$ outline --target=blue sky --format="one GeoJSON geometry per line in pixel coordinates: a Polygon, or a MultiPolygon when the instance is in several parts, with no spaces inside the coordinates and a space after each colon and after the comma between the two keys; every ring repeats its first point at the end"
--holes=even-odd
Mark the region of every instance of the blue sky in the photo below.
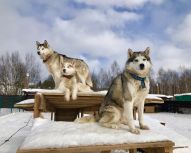
{"type": "MultiPolygon", "coordinates": [[[[7,51],[33,52],[36,54],[35,40],[41,41],[47,40],[52,48],[61,53],[74,57],[85,59],[92,71],[101,68],[108,68],[113,61],[117,60],[122,69],[127,58],[127,49],[131,48],[134,50],[144,50],[148,45],[151,49],[152,53],[153,68],[156,72],[161,66],[165,69],[177,69],[181,66],[190,67],[191,63],[191,4],[191,0],[103,0],[54,0],[19,0],[15,1],[9,0],[0,0],[0,55],[7,51]]],[[[42,65],[39,58],[39,63],[42,65]]],[[[45,74],[48,72],[45,69],[45,74]]]]}

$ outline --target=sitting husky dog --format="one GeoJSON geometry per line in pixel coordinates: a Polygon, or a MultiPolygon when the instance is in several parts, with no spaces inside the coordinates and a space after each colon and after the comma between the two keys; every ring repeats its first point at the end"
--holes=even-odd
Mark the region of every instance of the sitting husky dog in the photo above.
{"type": "Polygon", "coordinates": [[[66,55],[62,55],[56,52],[51,48],[46,40],[42,44],[37,41],[36,42],[37,48],[37,52],[40,57],[43,61],[47,67],[49,72],[50,72],[53,77],[55,84],[55,89],[57,89],[60,84],[61,78],[60,79],[61,73],[60,75],[61,70],[61,66],[60,68],[61,62],[73,62],[76,70],[76,72],[80,80],[80,82],[84,85],[82,86],[87,86],[92,87],[92,82],[89,69],[87,64],[82,60],[68,57],[66,55]]]}
{"type": "Polygon", "coordinates": [[[128,49],[128,59],[125,66],[125,69],[122,74],[118,75],[113,81],[101,105],[99,112],[99,122],[101,126],[112,128],[117,128],[121,124],[120,123],[128,125],[132,133],[138,134],[140,133],[139,129],[135,128],[133,116],[133,108],[136,107],[138,108],[138,116],[140,128],[143,129],[148,130],[149,128],[148,126],[144,124],[143,118],[144,106],[144,102],[147,95],[149,91],[149,75],[151,67],[151,62],[149,54],[150,54],[150,50],[148,46],[145,51],[134,52],[130,49],[128,49]]]}
{"type": "Polygon", "coordinates": [[[59,90],[65,93],[65,97],[66,101],[69,101],[70,99],[70,95],[71,95],[73,100],[76,100],[77,98],[78,87],[77,82],[77,78],[76,71],[73,64],[71,63],[63,63],[65,64],[61,64],[62,68],[61,75],[61,81],[58,87],[58,91],[59,90]]]}

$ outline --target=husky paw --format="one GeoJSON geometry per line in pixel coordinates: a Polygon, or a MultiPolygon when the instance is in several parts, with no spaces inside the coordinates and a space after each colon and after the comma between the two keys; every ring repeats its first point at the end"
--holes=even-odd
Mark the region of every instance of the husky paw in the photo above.
{"type": "Polygon", "coordinates": [[[70,101],[70,96],[65,96],[65,99],[67,102],[70,101]]]}
{"type": "Polygon", "coordinates": [[[72,96],[72,100],[76,100],[77,99],[77,95],[73,94],[72,96]]]}
{"type": "Polygon", "coordinates": [[[151,129],[146,125],[140,125],[140,129],[147,130],[151,129]]]}
{"type": "Polygon", "coordinates": [[[130,132],[134,134],[140,134],[140,133],[139,129],[135,128],[134,129],[130,129],[130,132]]]}
{"type": "Polygon", "coordinates": [[[111,128],[116,129],[120,128],[119,127],[117,124],[113,124],[112,123],[111,128]]]}

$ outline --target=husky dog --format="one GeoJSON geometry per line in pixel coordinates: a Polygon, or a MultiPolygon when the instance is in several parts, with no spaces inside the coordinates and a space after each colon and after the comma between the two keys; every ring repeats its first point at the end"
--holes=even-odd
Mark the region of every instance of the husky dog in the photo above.
{"type": "Polygon", "coordinates": [[[138,117],[140,128],[143,129],[148,130],[149,128],[148,126],[144,124],[143,118],[144,106],[144,102],[147,95],[149,91],[149,75],[151,67],[152,66],[150,56],[149,57],[150,52],[150,48],[148,46],[145,51],[134,52],[130,49],[128,49],[128,59],[126,63],[125,68],[122,74],[119,74],[113,81],[106,95],[102,104],[101,105],[99,112],[100,117],[99,122],[101,126],[112,128],[118,128],[120,124],[125,124],[129,126],[130,132],[137,134],[141,133],[140,132],[139,129],[135,128],[133,116],[133,108],[137,106],[138,112],[138,117]]]}
{"type": "Polygon", "coordinates": [[[87,86],[92,87],[92,82],[88,65],[82,60],[68,57],[65,55],[60,54],[55,51],[51,48],[46,40],[42,44],[37,41],[36,42],[37,49],[37,53],[43,61],[44,63],[47,67],[49,72],[50,72],[53,77],[55,84],[55,89],[57,89],[61,81],[61,73],[60,75],[61,69],[61,63],[68,62],[73,62],[77,74],[80,80],[80,82],[84,85],[82,86],[87,86]]]}
{"type": "Polygon", "coordinates": [[[77,82],[77,77],[75,68],[73,64],[74,63],[63,63],[65,64],[61,64],[61,81],[58,87],[58,90],[63,91],[65,93],[65,97],[66,101],[69,101],[70,99],[70,95],[71,95],[73,100],[76,100],[77,98],[78,87],[77,82]]]}

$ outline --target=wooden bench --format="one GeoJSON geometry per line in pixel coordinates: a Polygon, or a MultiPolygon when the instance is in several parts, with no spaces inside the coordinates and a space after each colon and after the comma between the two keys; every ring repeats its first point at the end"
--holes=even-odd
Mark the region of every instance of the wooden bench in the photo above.
{"type": "Polygon", "coordinates": [[[108,145],[104,145],[86,146],[71,147],[65,148],[56,148],[48,149],[50,148],[44,149],[32,149],[24,150],[20,149],[16,152],[19,153],[72,153],[91,152],[110,153],[112,149],[113,150],[120,149],[129,150],[129,153],[137,153],[137,150],[138,148],[146,152],[147,153],[173,153],[173,149],[174,143],[171,141],[159,141],[161,142],[139,143],[132,143],[124,144],[108,145]]]}

